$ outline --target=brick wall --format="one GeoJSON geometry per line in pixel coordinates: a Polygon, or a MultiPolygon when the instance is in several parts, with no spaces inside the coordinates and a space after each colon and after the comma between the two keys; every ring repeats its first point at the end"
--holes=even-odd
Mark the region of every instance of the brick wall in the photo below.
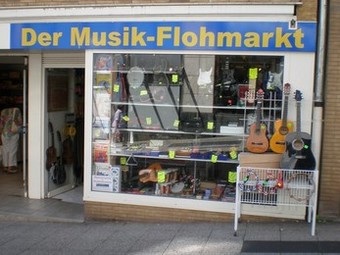
{"type": "MultiPolygon", "coordinates": [[[[209,212],[190,210],[177,209],[154,207],[130,205],[116,204],[96,202],[85,202],[84,209],[84,214],[85,220],[100,220],[123,221],[150,222],[234,222],[234,214],[225,213],[209,212]]],[[[242,215],[241,220],[244,221],[262,222],[283,221],[292,221],[288,219],[275,218],[267,217],[242,215]]]]}
{"type": "Polygon", "coordinates": [[[154,222],[155,220],[159,222],[196,222],[200,221],[207,222],[231,222],[234,218],[233,214],[220,213],[212,212],[206,212],[190,210],[174,209],[155,207],[142,206],[132,205],[116,204],[96,202],[85,202],[84,211],[85,219],[109,220],[132,221],[154,222]]]}
{"type": "Polygon", "coordinates": [[[262,1],[254,0],[51,0],[53,1],[45,0],[0,0],[0,7],[19,7],[52,6],[66,6],[89,5],[107,5],[111,6],[118,5],[145,4],[177,4],[175,3],[183,4],[187,3],[194,4],[201,4],[208,3],[212,4],[233,3],[252,4],[256,3],[269,4],[298,3],[296,10],[296,14],[299,20],[311,20],[315,21],[317,16],[317,0],[308,0],[304,1],[300,0],[260,0],[262,1]]]}
{"type": "Polygon", "coordinates": [[[335,217],[340,218],[340,180],[339,176],[340,170],[340,157],[338,153],[340,150],[340,120],[339,116],[340,106],[340,66],[339,62],[340,56],[340,1],[328,1],[329,5],[329,15],[328,42],[326,46],[327,52],[327,59],[325,63],[326,69],[325,79],[326,78],[324,94],[325,103],[324,114],[324,131],[322,148],[320,186],[319,213],[322,216],[335,217]]]}

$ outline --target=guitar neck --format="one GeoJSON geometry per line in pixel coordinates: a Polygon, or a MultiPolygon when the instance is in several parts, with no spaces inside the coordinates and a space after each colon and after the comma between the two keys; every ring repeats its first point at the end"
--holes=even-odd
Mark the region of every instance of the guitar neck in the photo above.
{"type": "Polygon", "coordinates": [[[256,115],[256,131],[259,131],[261,128],[261,114],[262,102],[258,102],[257,104],[256,115]]]}
{"type": "Polygon", "coordinates": [[[297,139],[301,139],[301,103],[299,100],[296,104],[297,111],[296,122],[296,129],[297,139]]]}
{"type": "Polygon", "coordinates": [[[55,147],[54,136],[53,131],[51,135],[52,143],[52,147],[55,147]]]}
{"type": "Polygon", "coordinates": [[[287,122],[288,108],[288,101],[289,97],[290,96],[286,95],[284,97],[284,105],[282,117],[282,126],[286,127],[287,126],[287,122]]]}

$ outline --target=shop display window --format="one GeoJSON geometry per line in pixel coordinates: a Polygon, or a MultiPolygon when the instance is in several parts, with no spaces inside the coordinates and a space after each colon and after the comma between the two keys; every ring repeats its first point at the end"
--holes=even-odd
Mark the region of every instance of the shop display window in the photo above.
{"type": "Polygon", "coordinates": [[[93,81],[92,94],[93,98],[92,131],[92,191],[184,198],[223,201],[234,201],[235,195],[236,169],[238,162],[238,154],[247,150],[245,142],[249,134],[249,127],[258,120],[260,110],[262,122],[266,123],[266,134],[268,138],[274,133],[274,120],[281,117],[283,92],[283,56],[211,55],[140,54],[93,53],[93,81]],[[257,109],[258,92],[261,91],[262,109],[257,109]]]}

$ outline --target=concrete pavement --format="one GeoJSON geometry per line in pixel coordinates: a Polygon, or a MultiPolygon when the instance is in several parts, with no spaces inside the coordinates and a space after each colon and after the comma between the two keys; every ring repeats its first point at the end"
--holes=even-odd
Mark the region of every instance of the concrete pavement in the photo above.
{"type": "Polygon", "coordinates": [[[20,196],[0,195],[0,254],[39,254],[83,254],[152,255],[191,254],[224,255],[277,254],[340,254],[340,222],[317,222],[316,227],[316,235],[311,237],[311,225],[303,221],[247,222],[240,222],[238,229],[238,235],[234,236],[234,222],[226,223],[156,223],[116,222],[106,222],[84,221],[83,204],[66,202],[58,199],[48,199],[40,200],[28,199],[20,196]]]}

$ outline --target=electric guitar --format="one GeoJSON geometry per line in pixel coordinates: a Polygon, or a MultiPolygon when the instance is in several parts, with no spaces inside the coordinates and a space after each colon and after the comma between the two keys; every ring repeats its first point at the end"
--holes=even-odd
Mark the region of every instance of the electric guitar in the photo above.
{"type": "Polygon", "coordinates": [[[246,146],[248,150],[249,151],[255,153],[262,153],[266,152],[269,147],[269,142],[267,137],[266,134],[267,129],[265,124],[261,122],[261,110],[264,96],[264,92],[260,89],[257,93],[257,97],[256,99],[257,103],[256,114],[256,122],[254,123],[250,126],[249,135],[246,142],[246,146]]]}
{"type": "Polygon", "coordinates": [[[295,169],[310,170],[314,170],[316,166],[315,158],[311,150],[311,136],[305,132],[301,132],[301,107],[302,93],[298,90],[296,90],[295,95],[297,113],[296,122],[296,132],[294,132],[287,134],[285,139],[286,143],[286,151],[283,155],[282,159],[280,163],[280,167],[284,169],[295,169]]]}
{"type": "Polygon", "coordinates": [[[270,140],[270,147],[273,152],[279,153],[281,154],[285,152],[286,147],[285,138],[288,133],[293,131],[293,122],[291,121],[287,121],[288,107],[288,100],[290,92],[290,85],[291,84],[287,83],[284,86],[284,103],[282,119],[276,120],[274,125],[274,129],[275,131],[273,135],[270,140]]]}

